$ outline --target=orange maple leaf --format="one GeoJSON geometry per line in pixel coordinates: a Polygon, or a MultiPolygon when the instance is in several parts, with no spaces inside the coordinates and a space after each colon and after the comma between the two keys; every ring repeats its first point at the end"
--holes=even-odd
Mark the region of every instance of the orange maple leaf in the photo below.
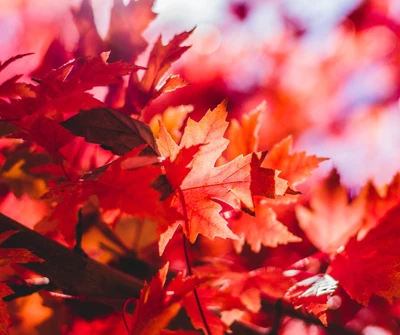
{"type": "Polygon", "coordinates": [[[168,77],[164,83],[159,88],[158,86],[161,80],[171,67],[172,63],[179,59],[191,46],[180,46],[191,34],[193,30],[174,36],[170,42],[166,45],[163,45],[161,35],[158,39],[151,50],[147,65],[147,70],[140,81],[137,74],[131,74],[130,81],[127,91],[127,103],[132,106],[135,114],[140,114],[145,107],[153,100],[159,96],[164,92],[169,92],[181,87],[187,86],[188,83],[176,75],[168,77]]]}
{"type": "Polygon", "coordinates": [[[280,142],[274,145],[267,155],[262,165],[263,167],[275,169],[281,171],[280,177],[288,181],[290,187],[294,187],[299,184],[305,181],[305,179],[311,175],[311,171],[318,167],[318,164],[328,159],[326,158],[320,158],[314,155],[309,156],[304,152],[298,152],[291,154],[293,140],[292,136],[288,136],[280,142]]]}
{"type": "Polygon", "coordinates": [[[398,203],[397,207],[391,210],[378,224],[375,228],[369,231],[365,238],[359,241],[354,237],[348,242],[344,250],[335,257],[327,271],[333,277],[339,282],[351,297],[363,305],[367,305],[371,296],[374,294],[385,298],[391,302],[395,299],[400,298],[400,272],[399,270],[400,258],[398,251],[400,230],[399,220],[400,214],[400,204],[398,203]]]}
{"type": "Polygon", "coordinates": [[[261,118],[266,108],[266,104],[264,101],[255,109],[250,112],[242,115],[240,124],[236,119],[232,119],[229,125],[226,136],[230,142],[227,148],[224,156],[230,161],[240,155],[244,155],[249,154],[258,150],[259,134],[258,134],[261,123],[261,118]]]}
{"type": "MultiPolygon", "coordinates": [[[[28,250],[23,248],[4,248],[0,247],[0,266],[5,266],[17,263],[39,262],[43,262],[44,260],[35,255],[28,250]]],[[[1,299],[13,293],[15,293],[5,284],[0,282],[0,335],[8,335],[8,329],[9,321],[10,319],[7,310],[6,304],[1,299]]],[[[6,240],[19,231],[7,231],[0,234],[0,245],[6,240]]]]}
{"type": "Polygon", "coordinates": [[[163,334],[163,329],[167,326],[170,321],[178,312],[182,305],[181,300],[202,281],[194,276],[184,277],[184,273],[180,273],[164,288],[169,264],[167,262],[164,267],[160,269],[156,276],[151,280],[150,284],[145,283],[140,295],[140,297],[134,312],[129,333],[133,335],[152,335],[163,334]]]}
{"type": "Polygon", "coordinates": [[[397,173],[389,184],[378,189],[371,180],[360,192],[358,196],[365,199],[365,213],[362,220],[363,220],[362,226],[358,234],[358,238],[364,237],[368,231],[376,226],[376,225],[383,216],[399,202],[400,196],[400,173],[397,173]]]}
{"type": "Polygon", "coordinates": [[[257,202],[255,208],[255,216],[242,212],[239,218],[231,220],[231,230],[241,239],[233,241],[236,252],[240,253],[245,242],[247,242],[250,246],[252,251],[257,253],[261,250],[261,246],[272,247],[277,247],[278,245],[287,244],[291,242],[300,242],[303,240],[291,233],[286,226],[277,219],[277,215],[271,207],[269,201],[265,199],[257,202]]]}
{"type": "Polygon", "coordinates": [[[335,252],[338,248],[346,243],[349,238],[357,232],[360,227],[362,215],[364,214],[364,203],[362,198],[358,197],[350,202],[347,193],[346,188],[340,184],[340,177],[336,170],[332,170],[329,176],[313,190],[310,202],[310,209],[300,205],[296,207],[296,215],[299,221],[300,226],[307,236],[310,241],[319,249],[326,252],[335,252]]]}
{"type": "Polygon", "coordinates": [[[179,146],[174,141],[161,125],[160,130],[160,136],[157,142],[161,155],[168,158],[169,163],[165,166],[167,179],[171,181],[173,192],[164,202],[182,216],[182,220],[173,220],[169,226],[160,226],[161,237],[159,245],[161,253],[179,225],[181,226],[185,235],[193,244],[199,233],[212,239],[216,236],[235,239],[238,237],[227,227],[227,222],[220,214],[222,207],[220,203],[224,203],[232,208],[239,210],[244,207],[254,210],[252,190],[256,190],[257,195],[261,195],[272,198],[277,194],[284,194],[287,188],[286,182],[277,177],[276,171],[255,166],[259,160],[253,159],[253,155],[239,156],[234,160],[224,165],[215,167],[215,163],[230,142],[223,137],[228,124],[225,120],[227,115],[225,101],[208,113],[198,123],[189,119],[179,146]],[[178,159],[183,151],[188,152],[188,148],[199,147],[198,152],[188,160],[178,159]],[[175,183],[176,171],[189,167],[185,176],[175,183]],[[252,180],[252,174],[254,170],[258,172],[258,180],[252,180]]]}

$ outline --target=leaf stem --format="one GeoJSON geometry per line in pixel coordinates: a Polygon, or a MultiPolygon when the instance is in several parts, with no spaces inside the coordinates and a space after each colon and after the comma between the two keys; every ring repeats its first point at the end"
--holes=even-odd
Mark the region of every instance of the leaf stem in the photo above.
{"type": "MultiPolygon", "coordinates": [[[[207,322],[204,312],[200,303],[200,300],[196,288],[194,288],[193,291],[196,302],[197,303],[200,315],[206,330],[207,335],[212,335],[211,331],[207,322]]],[[[188,252],[188,241],[185,235],[183,233],[183,241],[184,251],[188,272],[188,274],[192,277],[193,273],[190,263],[188,252]]]]}
{"type": "MultiPolygon", "coordinates": [[[[196,302],[198,306],[199,312],[204,325],[206,331],[206,335],[212,335],[211,331],[207,322],[204,312],[200,303],[200,300],[196,288],[194,288],[193,291],[196,302]]],[[[189,257],[189,250],[188,241],[184,233],[183,235],[183,246],[186,263],[189,277],[193,275],[193,272],[191,267],[191,263],[189,257]]],[[[182,206],[186,226],[188,226],[188,218],[185,200],[184,197],[183,191],[178,187],[177,189],[182,206]]]]}

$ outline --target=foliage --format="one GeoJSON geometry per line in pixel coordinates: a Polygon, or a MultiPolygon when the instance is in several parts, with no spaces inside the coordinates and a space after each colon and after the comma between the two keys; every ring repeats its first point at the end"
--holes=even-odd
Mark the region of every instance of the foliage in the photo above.
{"type": "MultiPolygon", "coordinates": [[[[171,68],[191,48],[186,44],[195,30],[175,34],[165,45],[160,36],[150,48],[145,67],[134,64],[149,44],[141,35],[154,16],[151,1],[114,2],[109,31],[104,39],[97,32],[90,3],[84,0],[78,9],[72,11],[79,34],[76,51],[60,48],[56,57],[50,57],[59,40],[53,40],[31,80],[19,73],[7,77],[0,85],[0,155],[1,211],[41,234],[91,258],[146,281],[137,297],[124,297],[135,309],[127,328],[128,334],[190,334],[223,335],[239,325],[252,333],[289,334],[292,320],[298,319],[318,326],[321,333],[335,329],[358,332],[374,323],[395,334],[399,329],[400,270],[397,248],[400,211],[400,173],[396,174],[390,182],[380,187],[370,179],[357,193],[342,184],[338,169],[333,169],[327,177],[318,179],[312,175],[328,158],[292,149],[296,139],[312,122],[300,93],[284,93],[279,78],[275,80],[276,86],[259,87],[251,98],[261,104],[254,108],[237,110],[250,97],[240,98],[226,88],[222,92],[231,99],[208,97],[205,86],[212,86],[214,78],[189,86],[190,69],[200,65],[188,62],[180,74],[171,74],[171,68]],[[366,320],[362,316],[363,310],[371,313],[378,309],[384,311],[366,320]],[[156,274],[137,268],[138,264],[160,269],[156,274]],[[272,108],[261,101],[272,92],[272,108]],[[286,111],[296,107],[296,117],[286,111]],[[99,88],[107,93],[101,97],[99,88]]],[[[52,315],[28,331],[46,333],[51,325],[53,333],[75,334],[92,333],[104,334],[121,333],[123,317],[107,299],[72,295],[75,283],[71,283],[71,292],[59,293],[55,282],[40,287],[44,305],[51,306],[52,315]]],[[[31,272],[15,264],[47,261],[35,256],[35,247],[13,248],[13,229],[0,234],[0,265],[4,271],[0,278],[0,334],[23,334],[18,320],[23,318],[16,303],[5,301],[19,295],[16,278],[25,283],[44,274],[31,272]]],[[[373,22],[370,14],[381,9],[374,1],[366,1],[347,19],[353,22],[356,36],[362,35],[364,22],[373,22]]],[[[29,53],[22,53],[0,62],[0,74],[10,67],[32,57],[29,53]]],[[[284,64],[291,52],[284,48],[273,56],[277,64],[284,64]]],[[[334,90],[330,77],[326,82],[320,98],[334,90]]],[[[381,106],[392,103],[399,97],[395,94],[380,102],[381,106]]],[[[332,65],[328,61],[320,66],[330,73],[332,65]]]]}

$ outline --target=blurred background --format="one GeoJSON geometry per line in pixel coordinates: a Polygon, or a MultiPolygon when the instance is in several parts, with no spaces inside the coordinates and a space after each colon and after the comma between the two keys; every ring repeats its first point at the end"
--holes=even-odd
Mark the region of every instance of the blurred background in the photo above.
{"type": "Polygon", "coordinates": [[[175,65],[174,72],[182,74],[191,86],[166,95],[155,101],[146,112],[150,115],[159,112],[171,105],[192,104],[195,109],[192,117],[197,118],[225,98],[229,98],[231,115],[238,118],[266,100],[267,107],[261,132],[260,146],[265,150],[289,134],[293,134],[296,148],[332,159],[321,167],[320,174],[336,166],[342,176],[342,180],[347,186],[357,189],[372,177],[378,184],[388,183],[400,166],[400,114],[398,110],[400,45],[400,2],[395,0],[319,0],[204,0],[200,1],[166,0],[148,1],[96,0],[89,1],[73,0],[0,0],[0,59],[4,60],[19,53],[34,52],[33,56],[27,57],[14,64],[1,73],[1,81],[16,73],[27,74],[26,79],[40,75],[72,58],[99,53],[110,49],[117,59],[133,60],[140,65],[145,65],[149,50],[145,41],[152,43],[161,33],[165,44],[174,34],[197,27],[189,42],[193,46],[175,65]],[[155,16],[147,9],[151,6],[155,16]]]}

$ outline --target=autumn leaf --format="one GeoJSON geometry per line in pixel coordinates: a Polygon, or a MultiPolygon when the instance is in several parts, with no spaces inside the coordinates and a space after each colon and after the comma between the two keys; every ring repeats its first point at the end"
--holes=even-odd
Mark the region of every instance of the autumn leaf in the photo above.
{"type": "MultiPolygon", "coordinates": [[[[0,266],[5,266],[17,263],[39,262],[43,262],[43,260],[30,252],[29,250],[21,248],[4,248],[0,247],[0,266]]],[[[0,245],[6,240],[19,231],[7,231],[0,234],[0,245]]]]}
{"type": "Polygon", "coordinates": [[[115,1],[111,11],[110,23],[109,30],[105,39],[107,50],[111,50],[112,61],[116,60],[131,61],[135,61],[138,56],[145,50],[148,44],[142,35],[143,32],[146,28],[157,16],[152,10],[153,4],[153,0],[143,0],[130,2],[126,5],[120,0],[115,1]]]}
{"type": "Polygon", "coordinates": [[[27,124],[20,127],[24,128],[24,132],[17,132],[13,134],[13,137],[21,138],[27,141],[31,141],[36,143],[43,148],[50,154],[55,158],[59,160],[64,158],[62,154],[61,154],[60,150],[74,139],[74,136],[65,129],[56,121],[52,119],[45,116],[39,115],[33,121],[29,126],[29,131],[26,131],[27,124]]]}
{"type": "Polygon", "coordinates": [[[278,245],[287,244],[291,242],[301,242],[301,239],[290,232],[286,226],[278,220],[275,212],[270,206],[269,200],[260,200],[255,207],[255,217],[244,212],[241,213],[239,218],[232,219],[231,224],[231,229],[239,238],[239,240],[234,240],[233,242],[236,252],[240,253],[245,242],[247,242],[250,246],[252,251],[257,253],[261,251],[261,246],[270,247],[277,247],[278,245]]]}
{"type": "MultiPolygon", "coordinates": [[[[0,266],[5,266],[17,263],[39,262],[43,262],[43,260],[26,249],[20,248],[5,248],[1,247],[1,244],[19,231],[7,231],[0,234],[0,266]]],[[[8,331],[9,317],[6,305],[2,299],[10,294],[14,293],[7,285],[0,282],[0,335],[8,335],[8,331]]]]}
{"type": "Polygon", "coordinates": [[[99,144],[104,148],[109,150],[113,153],[119,155],[124,155],[133,149],[145,144],[150,145],[146,151],[149,154],[157,155],[157,151],[154,137],[149,126],[141,121],[134,119],[119,111],[109,108],[96,108],[91,110],[83,110],[78,114],[62,122],[61,125],[76,135],[84,137],[87,142],[99,144]]]}
{"type": "Polygon", "coordinates": [[[68,115],[76,113],[81,109],[89,109],[104,106],[104,103],[95,98],[87,91],[95,87],[108,85],[121,82],[121,77],[142,68],[131,63],[120,62],[106,63],[110,53],[106,52],[99,56],[80,60],[73,60],[56,69],[49,72],[41,79],[39,84],[31,88],[35,96],[18,99],[12,99],[8,102],[1,101],[0,115],[4,120],[8,120],[19,128],[12,136],[35,142],[44,148],[51,154],[59,159],[63,157],[59,150],[75,138],[59,124],[68,115]]]}
{"type": "Polygon", "coordinates": [[[36,95],[35,94],[32,90],[32,85],[22,82],[16,82],[23,76],[21,75],[16,75],[11,78],[5,81],[1,84],[0,85],[0,97],[10,98],[11,99],[15,99],[21,97],[33,97],[36,95]]]}
{"type": "Polygon", "coordinates": [[[152,335],[163,334],[163,329],[168,325],[170,321],[178,312],[182,305],[181,300],[202,281],[193,276],[189,277],[184,277],[184,273],[180,273],[165,287],[166,276],[168,271],[169,263],[166,263],[164,266],[151,281],[150,284],[145,283],[140,295],[140,297],[134,312],[129,333],[133,335],[152,335]]]}
{"type": "Polygon", "coordinates": [[[280,177],[288,181],[289,182],[289,186],[293,188],[299,184],[305,181],[305,179],[311,175],[311,171],[318,167],[318,164],[328,159],[326,158],[320,158],[314,155],[309,156],[304,152],[298,152],[291,154],[293,140],[292,136],[288,136],[280,142],[274,145],[268,153],[263,163],[263,167],[274,169],[281,171],[280,177]]]}
{"type": "Polygon", "coordinates": [[[57,201],[57,206],[55,207],[48,220],[51,221],[55,220],[59,222],[59,228],[68,241],[72,241],[74,237],[74,229],[77,218],[78,209],[82,205],[92,196],[97,196],[101,209],[106,210],[117,210],[143,218],[146,217],[162,219],[162,215],[159,204],[160,193],[151,187],[152,182],[161,174],[160,166],[152,165],[153,160],[150,161],[150,165],[140,165],[135,168],[132,159],[137,158],[143,149],[143,146],[133,150],[127,154],[114,161],[106,170],[99,175],[97,179],[92,180],[88,179],[70,183],[65,183],[57,188],[54,188],[44,195],[43,199],[49,201],[57,201]]]}
{"type": "Polygon", "coordinates": [[[0,182],[6,183],[17,197],[21,197],[25,193],[29,195],[30,197],[38,199],[47,191],[46,182],[42,179],[26,173],[23,168],[26,163],[24,159],[21,159],[8,169],[5,170],[1,169],[0,174],[0,182]]]}
{"type": "Polygon", "coordinates": [[[180,46],[191,34],[193,30],[174,36],[170,42],[166,45],[163,45],[161,35],[158,39],[151,50],[145,73],[140,81],[137,75],[132,73],[127,91],[127,101],[133,109],[133,113],[140,114],[145,107],[153,100],[159,96],[164,92],[169,92],[188,84],[178,76],[171,76],[167,78],[163,85],[159,88],[160,81],[171,67],[172,63],[179,59],[184,52],[188,50],[191,46],[180,46]]]}
{"type": "Polygon", "coordinates": [[[176,142],[180,141],[182,135],[180,130],[189,113],[193,111],[194,107],[191,105],[183,105],[181,106],[173,107],[169,107],[161,114],[157,114],[150,120],[149,124],[155,137],[157,138],[159,134],[159,119],[167,131],[176,142]]]}
{"type": "Polygon", "coordinates": [[[385,217],[381,219],[375,228],[371,229],[368,233],[361,241],[354,237],[348,242],[343,251],[336,255],[327,271],[332,277],[339,281],[340,285],[344,288],[351,297],[361,304],[368,305],[370,299],[372,295],[380,296],[386,298],[390,303],[395,299],[400,298],[400,273],[399,268],[400,258],[398,250],[400,231],[399,221],[400,213],[400,206],[398,205],[387,213],[385,217]]]}
{"type": "Polygon", "coordinates": [[[362,219],[363,221],[362,226],[358,234],[359,239],[365,236],[370,229],[374,228],[381,218],[391,209],[397,205],[400,198],[400,173],[397,173],[389,184],[379,188],[375,186],[372,180],[368,182],[359,193],[358,197],[365,198],[365,212],[362,219]]]}
{"type": "Polygon", "coordinates": [[[210,300],[213,305],[218,307],[220,311],[226,311],[239,308],[241,310],[246,309],[250,312],[255,313],[259,312],[261,308],[261,295],[264,294],[270,297],[277,298],[283,298],[286,292],[295,282],[292,278],[286,277],[281,269],[274,267],[268,267],[258,268],[250,271],[234,262],[226,260],[216,259],[206,259],[208,263],[194,268],[194,272],[198,277],[207,276],[211,277],[206,284],[210,288],[215,289],[213,298],[210,300]]]}
{"type": "Polygon", "coordinates": [[[298,282],[289,289],[285,295],[285,298],[291,301],[295,308],[299,308],[303,307],[310,313],[312,313],[319,318],[322,323],[326,326],[327,324],[327,317],[326,312],[328,309],[328,299],[336,290],[338,286],[338,282],[328,274],[320,274],[311,276],[298,282]]]}
{"type": "Polygon", "coordinates": [[[76,53],[80,56],[91,56],[107,50],[111,50],[110,59],[111,62],[120,60],[125,61],[135,61],[138,56],[145,50],[148,44],[146,40],[142,37],[142,33],[150,22],[157,16],[151,11],[153,4],[153,0],[145,0],[130,2],[126,5],[120,0],[114,1],[110,16],[110,22],[108,31],[104,40],[99,35],[95,23],[93,10],[90,1],[84,0],[78,10],[72,9],[73,16],[77,26],[79,34],[79,39],[76,53]]]}
{"type": "Polygon", "coordinates": [[[6,284],[0,282],[0,335],[8,335],[8,327],[11,321],[10,316],[9,316],[6,303],[3,300],[3,298],[14,293],[6,284]]]}
{"type": "Polygon", "coordinates": [[[251,176],[252,170],[252,155],[240,156],[234,160],[222,166],[215,167],[215,163],[227,146],[229,141],[223,137],[228,124],[225,120],[227,114],[225,101],[212,111],[208,112],[198,123],[189,119],[179,146],[173,140],[163,127],[160,128],[160,136],[157,143],[161,155],[168,158],[169,163],[165,166],[167,179],[174,180],[177,170],[191,167],[180,185],[174,183],[173,192],[165,201],[168,208],[172,208],[182,216],[181,220],[171,222],[168,227],[160,225],[161,236],[159,245],[161,253],[179,225],[181,226],[185,235],[193,244],[199,233],[212,239],[216,236],[235,239],[237,238],[227,226],[227,222],[220,214],[222,207],[220,201],[233,208],[240,210],[242,207],[253,208],[253,202],[251,188],[256,183],[267,185],[259,188],[268,193],[262,195],[273,198],[277,194],[284,194],[287,188],[285,182],[278,178],[276,172],[272,170],[266,170],[270,173],[262,173],[259,180],[252,180],[251,176]],[[194,156],[187,159],[175,159],[181,156],[183,151],[188,152],[187,148],[195,147],[200,146],[199,150],[194,156]]]}
{"type": "MultiPolygon", "coordinates": [[[[224,324],[220,318],[215,314],[207,308],[207,305],[212,305],[212,300],[207,298],[205,293],[201,290],[197,290],[199,295],[201,297],[200,304],[205,318],[208,326],[212,335],[224,335],[225,331],[229,333],[230,331],[228,326],[224,324]]],[[[183,305],[189,317],[194,328],[203,330],[206,335],[207,329],[205,325],[202,317],[199,310],[198,304],[195,297],[193,293],[189,293],[183,300],[183,305]]]]}
{"type": "Polygon", "coordinates": [[[319,249],[326,252],[335,252],[340,246],[344,245],[351,236],[355,234],[360,227],[361,223],[361,219],[364,213],[364,203],[362,198],[357,198],[351,202],[349,198],[345,187],[340,184],[340,177],[336,170],[332,170],[329,176],[320,184],[314,188],[310,202],[310,209],[300,205],[296,207],[296,215],[299,221],[299,224],[311,242],[319,249]]]}
{"type": "Polygon", "coordinates": [[[233,159],[240,155],[245,155],[258,151],[259,134],[258,134],[261,123],[261,118],[266,108],[266,104],[264,101],[255,109],[248,113],[242,115],[240,124],[237,119],[232,119],[229,125],[226,136],[230,142],[226,150],[225,155],[228,161],[233,159]]]}

